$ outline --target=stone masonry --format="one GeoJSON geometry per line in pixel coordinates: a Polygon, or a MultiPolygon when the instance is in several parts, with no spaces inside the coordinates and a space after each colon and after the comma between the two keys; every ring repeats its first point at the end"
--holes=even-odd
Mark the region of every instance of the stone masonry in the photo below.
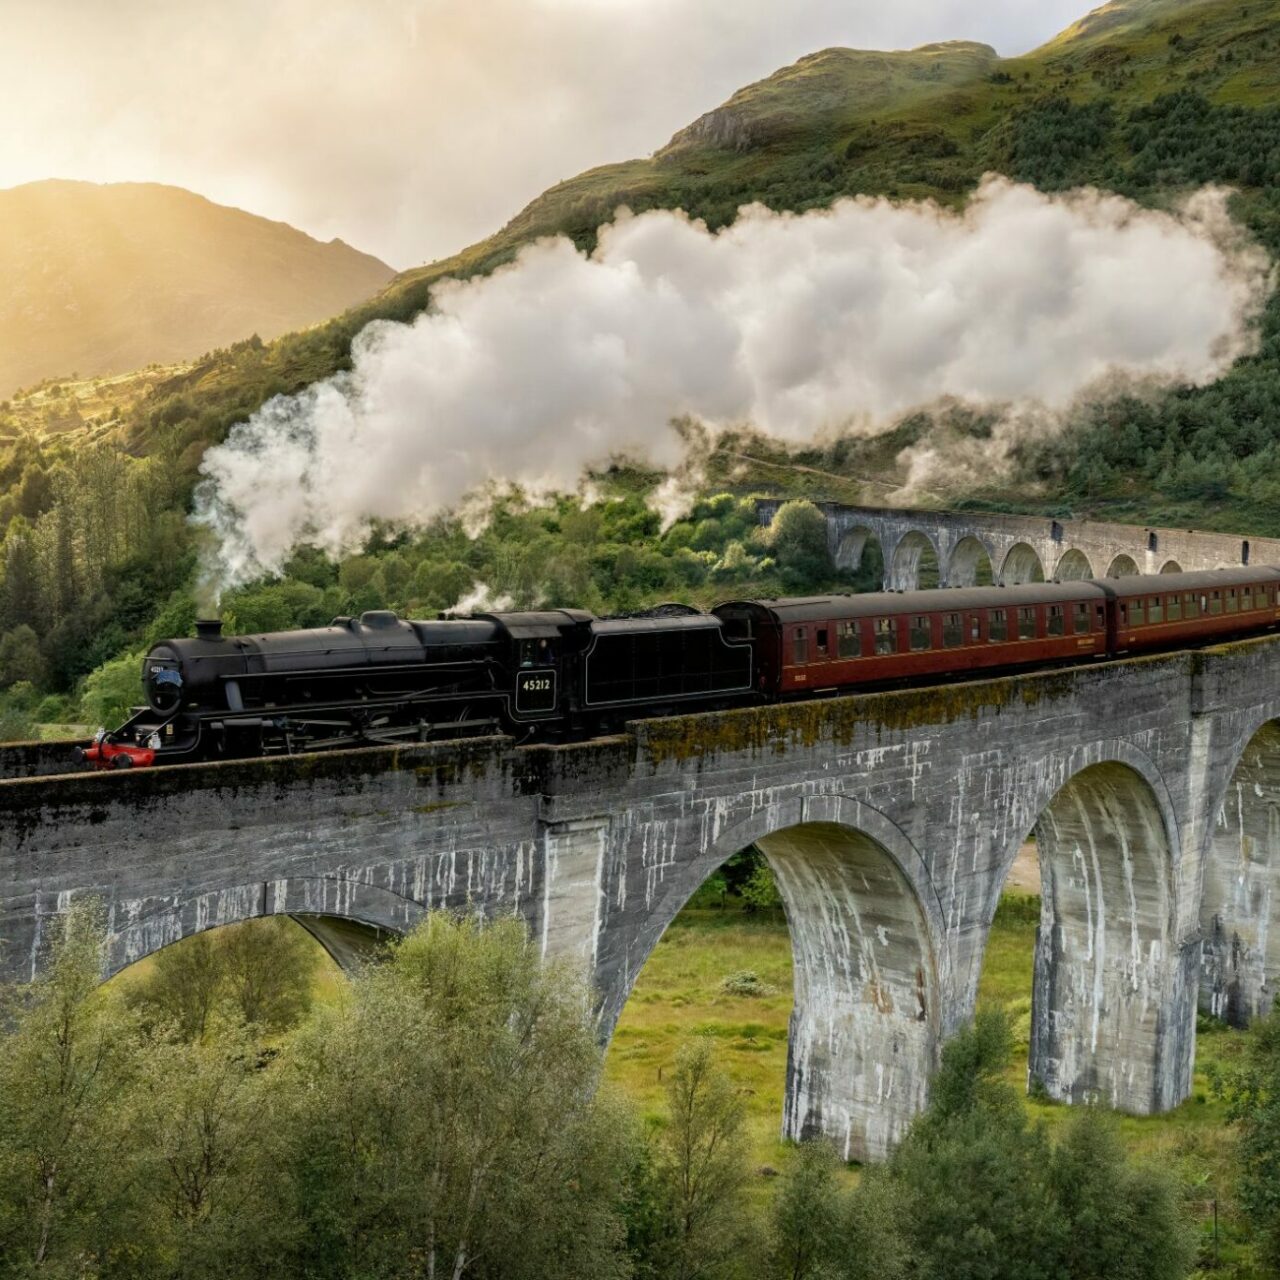
{"type": "MultiPolygon", "coordinates": [[[[959,587],[975,585],[984,570],[988,580],[1003,585],[1184,570],[1188,571],[1253,564],[1280,564],[1280,539],[1246,539],[1236,535],[1106,523],[981,513],[846,507],[836,504],[820,504],[827,518],[830,550],[838,568],[856,572],[873,542],[882,550],[885,590],[912,590],[921,585],[922,564],[933,561],[938,580],[924,585],[959,587]]],[[[759,520],[768,525],[781,502],[769,499],[758,503],[759,520]]]]}

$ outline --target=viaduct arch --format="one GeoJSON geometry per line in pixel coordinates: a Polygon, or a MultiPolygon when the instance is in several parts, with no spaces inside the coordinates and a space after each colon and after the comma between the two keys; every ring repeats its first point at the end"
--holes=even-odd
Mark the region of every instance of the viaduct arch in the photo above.
{"type": "MultiPolygon", "coordinates": [[[[854,571],[862,566],[865,548],[875,543],[884,549],[884,588],[891,590],[909,590],[934,583],[920,581],[921,555],[926,548],[937,561],[939,586],[976,586],[975,565],[983,556],[994,569],[994,581],[1007,585],[1044,579],[1063,580],[1093,576],[1118,576],[1232,567],[1252,563],[1280,564],[1280,539],[1246,539],[1230,534],[982,512],[961,512],[852,507],[831,503],[820,505],[827,519],[829,547],[838,569],[854,571]]],[[[782,502],[770,498],[757,503],[759,519],[767,525],[782,502]]]]}
{"type": "Polygon", "coordinates": [[[1280,688],[1280,636],[1199,651],[936,687],[637,722],[622,735],[575,745],[518,747],[502,738],[103,774],[48,775],[50,748],[0,749],[1,775],[0,799],[0,976],[22,980],[39,970],[50,921],[78,896],[95,895],[109,911],[113,968],[199,929],[283,911],[357,949],[370,930],[401,930],[429,908],[523,917],[547,954],[575,958],[595,980],[601,1036],[608,1037],[643,964],[674,915],[711,870],[743,845],[759,844],[775,868],[793,932],[797,984],[783,1129],[790,1134],[827,1133],[852,1156],[882,1157],[924,1100],[941,1043],[972,1015],[988,932],[1008,869],[1027,831],[1038,830],[1045,884],[1033,1001],[1032,1069],[1056,1098],[1099,1098],[1140,1114],[1174,1105],[1189,1091],[1198,999],[1241,1019],[1261,1008],[1277,978],[1270,929],[1280,698],[1260,702],[1259,691],[1280,688]]]}

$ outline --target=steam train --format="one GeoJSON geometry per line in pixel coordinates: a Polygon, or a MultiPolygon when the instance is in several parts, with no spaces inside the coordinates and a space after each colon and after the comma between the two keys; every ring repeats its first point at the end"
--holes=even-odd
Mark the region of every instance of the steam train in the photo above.
{"type": "Polygon", "coordinates": [[[79,760],[103,769],[415,742],[496,732],[562,741],[616,731],[628,720],[693,710],[717,709],[1173,649],[1274,630],[1280,622],[1280,568],[1257,568],[1000,587],[731,601],[706,612],[670,604],[637,616],[604,619],[573,608],[409,622],[386,610],[336,618],[327,628],[226,637],[217,621],[198,622],[195,637],[161,641],[144,657],[142,675],[146,703],[127,723],[77,751],[79,760]]]}

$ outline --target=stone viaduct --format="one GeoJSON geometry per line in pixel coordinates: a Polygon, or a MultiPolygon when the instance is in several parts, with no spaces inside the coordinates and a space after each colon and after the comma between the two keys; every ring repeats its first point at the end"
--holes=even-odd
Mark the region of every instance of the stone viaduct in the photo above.
{"type": "MultiPolygon", "coordinates": [[[[830,551],[839,569],[858,571],[870,547],[879,546],[883,564],[883,585],[886,590],[913,590],[920,586],[965,587],[981,582],[1013,585],[1034,581],[1049,581],[1234,567],[1251,563],[1280,564],[1280,539],[1246,539],[1236,535],[1106,523],[984,513],[864,508],[819,503],[827,517],[830,551]]],[[[769,524],[781,502],[768,499],[757,504],[762,523],[769,524]]]]}
{"type": "Polygon", "coordinates": [[[774,866],[792,934],[795,982],[783,1129],[788,1135],[830,1134],[852,1158],[883,1156],[923,1103],[942,1042],[972,1015],[989,930],[1010,864],[1029,833],[1036,832],[1044,886],[1033,989],[1031,1072],[1059,1100],[1104,1099],[1135,1114],[1159,1111],[1186,1098],[1192,1077],[1197,1004],[1240,1021],[1268,1005],[1280,960],[1280,932],[1268,929],[1280,858],[1280,636],[1196,651],[943,686],[633,723],[626,734],[575,745],[518,747],[503,738],[104,774],[61,774],[51,747],[0,750],[0,978],[38,975],[56,916],[78,895],[95,895],[108,911],[110,972],[200,930],[274,912],[295,916],[347,963],[371,934],[407,928],[430,907],[522,916],[544,952],[585,966],[597,988],[602,1039],[610,1033],[647,956],[689,896],[733,852],[755,843],[774,866]]]}

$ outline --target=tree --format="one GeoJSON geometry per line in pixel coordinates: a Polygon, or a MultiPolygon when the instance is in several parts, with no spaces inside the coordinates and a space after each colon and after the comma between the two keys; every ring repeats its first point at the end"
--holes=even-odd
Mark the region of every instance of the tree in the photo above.
{"type": "Polygon", "coordinates": [[[282,1031],[301,1021],[311,1006],[317,955],[314,943],[301,927],[285,917],[275,916],[268,919],[247,921],[225,931],[214,941],[222,968],[225,996],[243,1023],[265,1031],[282,1031]]]}
{"type": "Polygon", "coordinates": [[[674,1280],[710,1280],[730,1273],[749,1239],[750,1226],[745,1213],[744,1194],[748,1174],[744,1100],[727,1076],[716,1067],[711,1041],[703,1036],[681,1047],[667,1085],[668,1123],[661,1135],[657,1169],[665,1194],[667,1223],[660,1251],[664,1259],[660,1273],[674,1280]]]}
{"type": "Polygon", "coordinates": [[[1074,1116],[1056,1149],[1042,1127],[1030,1127],[1020,1096],[1001,1078],[1010,1058],[1010,1032],[1002,1011],[987,1010],[946,1045],[928,1109],[918,1118],[882,1173],[862,1181],[853,1201],[863,1239],[844,1250],[847,1280],[908,1274],[923,1280],[1180,1280],[1188,1274],[1194,1251],[1188,1225],[1181,1220],[1177,1190],[1165,1176],[1128,1161],[1109,1117],[1091,1107],[1074,1116]],[[866,1255],[878,1250],[877,1270],[866,1270],[866,1255]]]}
{"type": "Polygon", "coordinates": [[[90,725],[115,728],[127,718],[132,707],[140,702],[142,694],[141,652],[127,652],[98,667],[86,677],[81,704],[81,714],[90,725]]]}
{"type": "Polygon", "coordinates": [[[828,547],[826,518],[813,503],[803,500],[786,502],[779,508],[770,527],[770,541],[775,558],[786,575],[797,584],[822,580],[830,573],[831,565],[828,547]]]}
{"type": "Polygon", "coordinates": [[[1238,1188],[1240,1203],[1259,1240],[1262,1259],[1271,1269],[1280,1268],[1280,1013],[1274,1007],[1265,1017],[1255,1020],[1249,1028],[1244,1061],[1216,1086],[1228,1094],[1230,1119],[1238,1126],[1238,1188]]]}
{"type": "Polygon", "coordinates": [[[841,1198],[836,1177],[838,1159],[832,1146],[823,1140],[801,1144],[773,1202],[770,1258],[773,1275],[780,1280],[823,1280],[836,1274],[835,1264],[842,1214],[841,1198]]]}
{"type": "Polygon", "coordinates": [[[138,1090],[140,1104],[136,1140],[147,1161],[146,1191],[162,1246],[158,1253],[169,1262],[162,1271],[176,1280],[262,1275],[262,1262],[288,1249],[296,1230],[296,1219],[287,1211],[289,1196],[285,1080],[278,1066],[268,1064],[246,1036],[226,1028],[215,1041],[189,1043],[155,1040],[149,1044],[138,1090]]]}
{"type": "Polygon", "coordinates": [[[955,1035],[944,1049],[931,1103],[890,1159],[889,1170],[904,1204],[908,1235],[923,1280],[1056,1280],[1061,1275],[1062,1220],[1046,1180],[1051,1152],[1043,1129],[1029,1127],[1020,1097],[1000,1078],[1009,1058],[1010,1032],[1002,1011],[980,1012],[973,1026],[955,1035]]]}
{"type": "Polygon", "coordinates": [[[132,1257],[145,1247],[151,1228],[142,1209],[142,1169],[130,1105],[131,1089],[140,1072],[140,1040],[136,1021],[98,986],[102,963],[103,929],[98,909],[79,902],[49,926],[54,930],[43,978],[8,993],[0,1019],[12,1029],[0,1039],[0,1277],[130,1274],[132,1257]]]}
{"type": "Polygon", "coordinates": [[[866,1170],[846,1206],[836,1256],[834,1272],[841,1280],[901,1280],[919,1273],[918,1261],[910,1242],[909,1206],[904,1188],[884,1168],[874,1167],[866,1170]]]}
{"type": "Polygon", "coordinates": [[[1129,1163],[1112,1117],[1095,1106],[1080,1107],[1056,1147],[1050,1169],[1050,1186],[1065,1225],[1064,1242],[1065,1273],[1073,1280],[1178,1280],[1188,1274],[1195,1256],[1194,1229],[1180,1211],[1177,1187],[1165,1173],[1129,1163]]]}
{"type": "Polygon", "coordinates": [[[627,1273],[622,1216],[624,1160],[609,1102],[592,1099],[600,1066],[586,990],[578,977],[561,965],[545,964],[519,921],[455,920],[441,914],[433,916],[352,981],[350,999],[313,1017],[298,1042],[294,1094],[300,1105],[292,1136],[301,1232],[283,1270],[312,1277],[499,1277],[516,1280],[624,1277],[627,1273]]]}
{"type": "Polygon", "coordinates": [[[151,971],[146,978],[128,989],[128,1002],[167,1023],[183,1041],[203,1040],[223,989],[225,977],[221,956],[212,932],[205,931],[164,948],[155,956],[151,971]]]}
{"type": "Polygon", "coordinates": [[[44,661],[41,653],[37,634],[29,625],[23,624],[4,633],[0,638],[0,687],[11,685],[21,681],[40,684],[44,673],[44,661]]]}
{"type": "Polygon", "coordinates": [[[7,534],[0,546],[3,551],[3,574],[0,578],[0,631],[25,625],[36,627],[40,624],[40,588],[38,559],[31,529],[25,520],[17,518],[10,522],[7,534]]]}

